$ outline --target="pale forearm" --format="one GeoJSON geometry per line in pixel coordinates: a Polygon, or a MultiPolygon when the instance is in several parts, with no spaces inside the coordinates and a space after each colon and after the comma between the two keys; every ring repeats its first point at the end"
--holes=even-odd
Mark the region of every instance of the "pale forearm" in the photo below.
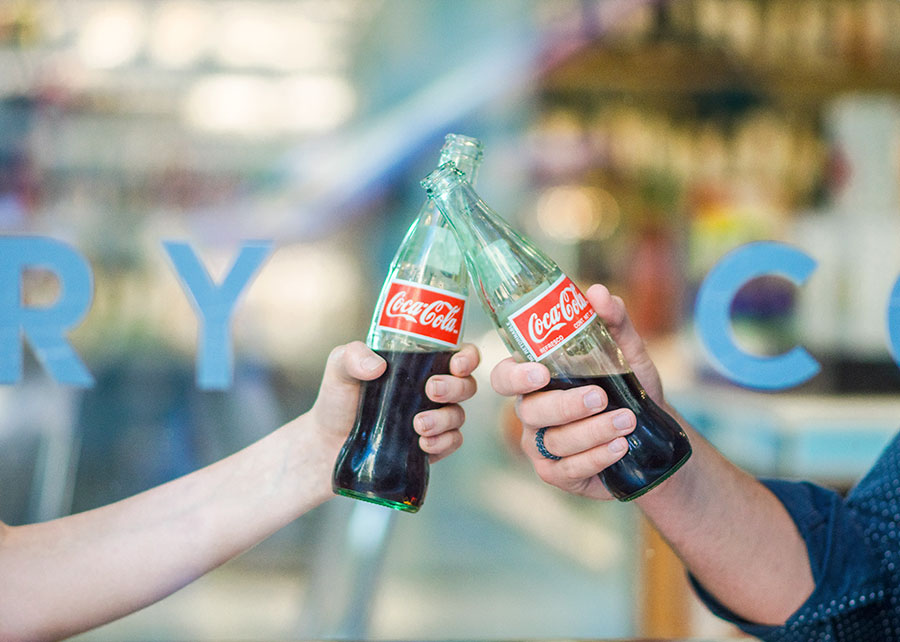
{"type": "Polygon", "coordinates": [[[726,460],[704,439],[688,428],[694,450],[693,456],[679,472],[653,492],[638,500],[638,504],[698,580],[724,605],[748,621],[764,624],[782,624],[810,595],[814,587],[806,547],[793,521],[780,501],[761,483],[726,460]]]}
{"type": "MultiPolygon", "coordinates": [[[[331,498],[331,474],[339,451],[356,419],[361,382],[373,380],[385,372],[386,362],[358,340],[336,348],[329,355],[315,404],[307,413],[236,454],[196,472],[123,501],[91,511],[36,525],[9,527],[0,522],[0,641],[57,639],[92,628],[154,602],[256,544],[305,512],[331,498]]],[[[471,374],[480,359],[474,346],[466,345],[450,360],[451,375],[434,375],[427,386],[431,400],[446,406],[427,411],[421,423],[421,448],[436,461],[457,449],[461,441],[459,429],[465,416],[456,404],[473,396],[476,386],[471,374]]]]}
{"type": "Polygon", "coordinates": [[[115,504],[49,522],[6,529],[0,547],[0,638],[57,638],[85,630],[155,602],[264,539],[306,511],[330,497],[330,474],[339,443],[323,442],[321,435],[313,435],[304,416],[238,453],[198,471],[115,504]]]}

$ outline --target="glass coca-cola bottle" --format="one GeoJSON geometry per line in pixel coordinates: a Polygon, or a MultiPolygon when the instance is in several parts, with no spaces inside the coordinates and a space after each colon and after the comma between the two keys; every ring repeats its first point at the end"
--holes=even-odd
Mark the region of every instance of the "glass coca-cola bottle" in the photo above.
{"type": "MultiPolygon", "coordinates": [[[[364,384],[355,425],[339,454],[333,473],[333,489],[335,493],[409,512],[417,512],[424,500],[429,478],[429,456],[420,449],[412,421],[416,413],[440,406],[426,397],[425,384],[431,375],[449,372],[449,360],[459,348],[468,286],[468,278],[464,258],[446,221],[430,199],[426,199],[396,252],[377,302],[366,344],[387,361],[387,369],[379,379],[364,384]]],[[[442,148],[441,162],[452,162],[473,179],[482,158],[482,145],[477,139],[449,133],[442,148]]]]}
{"type": "Polygon", "coordinates": [[[609,397],[609,409],[626,406],[637,415],[637,427],[628,437],[629,449],[626,455],[599,475],[613,496],[622,501],[633,500],[666,479],[690,457],[691,447],[686,435],[676,420],[658,406],[644,391],[620,350],[579,289],[546,254],[516,231],[481,200],[463,174],[451,162],[442,165],[422,181],[429,196],[448,220],[464,253],[475,290],[510,352],[522,359],[541,362],[550,370],[551,381],[546,389],[561,389],[590,384],[600,385],[609,397]]]}

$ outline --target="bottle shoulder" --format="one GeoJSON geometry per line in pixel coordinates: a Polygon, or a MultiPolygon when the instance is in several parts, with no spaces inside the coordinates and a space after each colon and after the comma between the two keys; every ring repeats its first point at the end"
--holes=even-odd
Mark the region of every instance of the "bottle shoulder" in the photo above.
{"type": "Polygon", "coordinates": [[[387,352],[407,352],[428,353],[454,351],[458,350],[459,346],[449,346],[416,338],[412,336],[404,334],[376,328],[369,333],[366,343],[372,350],[387,352]]]}

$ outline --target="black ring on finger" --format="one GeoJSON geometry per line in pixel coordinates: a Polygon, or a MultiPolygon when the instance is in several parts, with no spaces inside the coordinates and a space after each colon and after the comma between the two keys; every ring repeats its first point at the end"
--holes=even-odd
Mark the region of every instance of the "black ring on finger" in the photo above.
{"type": "Polygon", "coordinates": [[[544,427],[537,430],[535,437],[535,441],[537,449],[542,456],[548,459],[556,461],[563,458],[548,451],[544,444],[544,434],[547,429],[548,428],[544,427]]]}

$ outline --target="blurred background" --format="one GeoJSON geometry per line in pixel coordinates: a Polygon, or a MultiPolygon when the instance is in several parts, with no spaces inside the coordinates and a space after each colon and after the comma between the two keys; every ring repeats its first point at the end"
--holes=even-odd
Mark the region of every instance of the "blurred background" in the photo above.
{"type": "MultiPolygon", "coordinates": [[[[387,265],[425,196],[417,182],[434,167],[446,132],[479,136],[486,146],[478,190],[488,203],[536,240],[580,283],[603,282],[624,298],[660,367],[673,403],[731,458],[756,474],[806,478],[846,490],[875,458],[900,419],[900,372],[888,349],[886,310],[900,267],[900,4],[892,0],[434,0],[0,0],[0,233],[42,235],[67,242],[87,258],[94,275],[94,305],[69,339],[97,382],[88,389],[59,386],[29,354],[21,382],[0,387],[0,519],[13,524],[42,520],[114,501],[220,459],[310,407],[330,347],[364,336],[387,265]],[[822,365],[821,373],[798,388],[767,393],[738,388],[714,371],[695,337],[692,316],[696,290],[714,264],[730,250],[760,238],[792,243],[819,263],[802,289],[779,278],[757,279],[742,289],[733,307],[736,338],[750,353],[777,354],[802,343],[822,365]],[[228,390],[206,391],[196,386],[197,319],[161,246],[164,240],[190,241],[213,274],[224,270],[249,239],[272,239],[276,249],[244,294],[234,320],[235,380],[228,390]]],[[[363,638],[408,639],[613,638],[639,635],[739,637],[696,603],[673,556],[632,506],[581,501],[543,485],[519,453],[512,405],[489,390],[489,369],[506,354],[483,313],[472,305],[465,336],[483,351],[479,393],[467,405],[466,443],[459,453],[434,467],[428,499],[420,514],[406,516],[338,497],[174,596],[79,640],[363,638]]],[[[52,302],[59,287],[52,276],[35,269],[24,274],[26,303],[52,302]]]]}

